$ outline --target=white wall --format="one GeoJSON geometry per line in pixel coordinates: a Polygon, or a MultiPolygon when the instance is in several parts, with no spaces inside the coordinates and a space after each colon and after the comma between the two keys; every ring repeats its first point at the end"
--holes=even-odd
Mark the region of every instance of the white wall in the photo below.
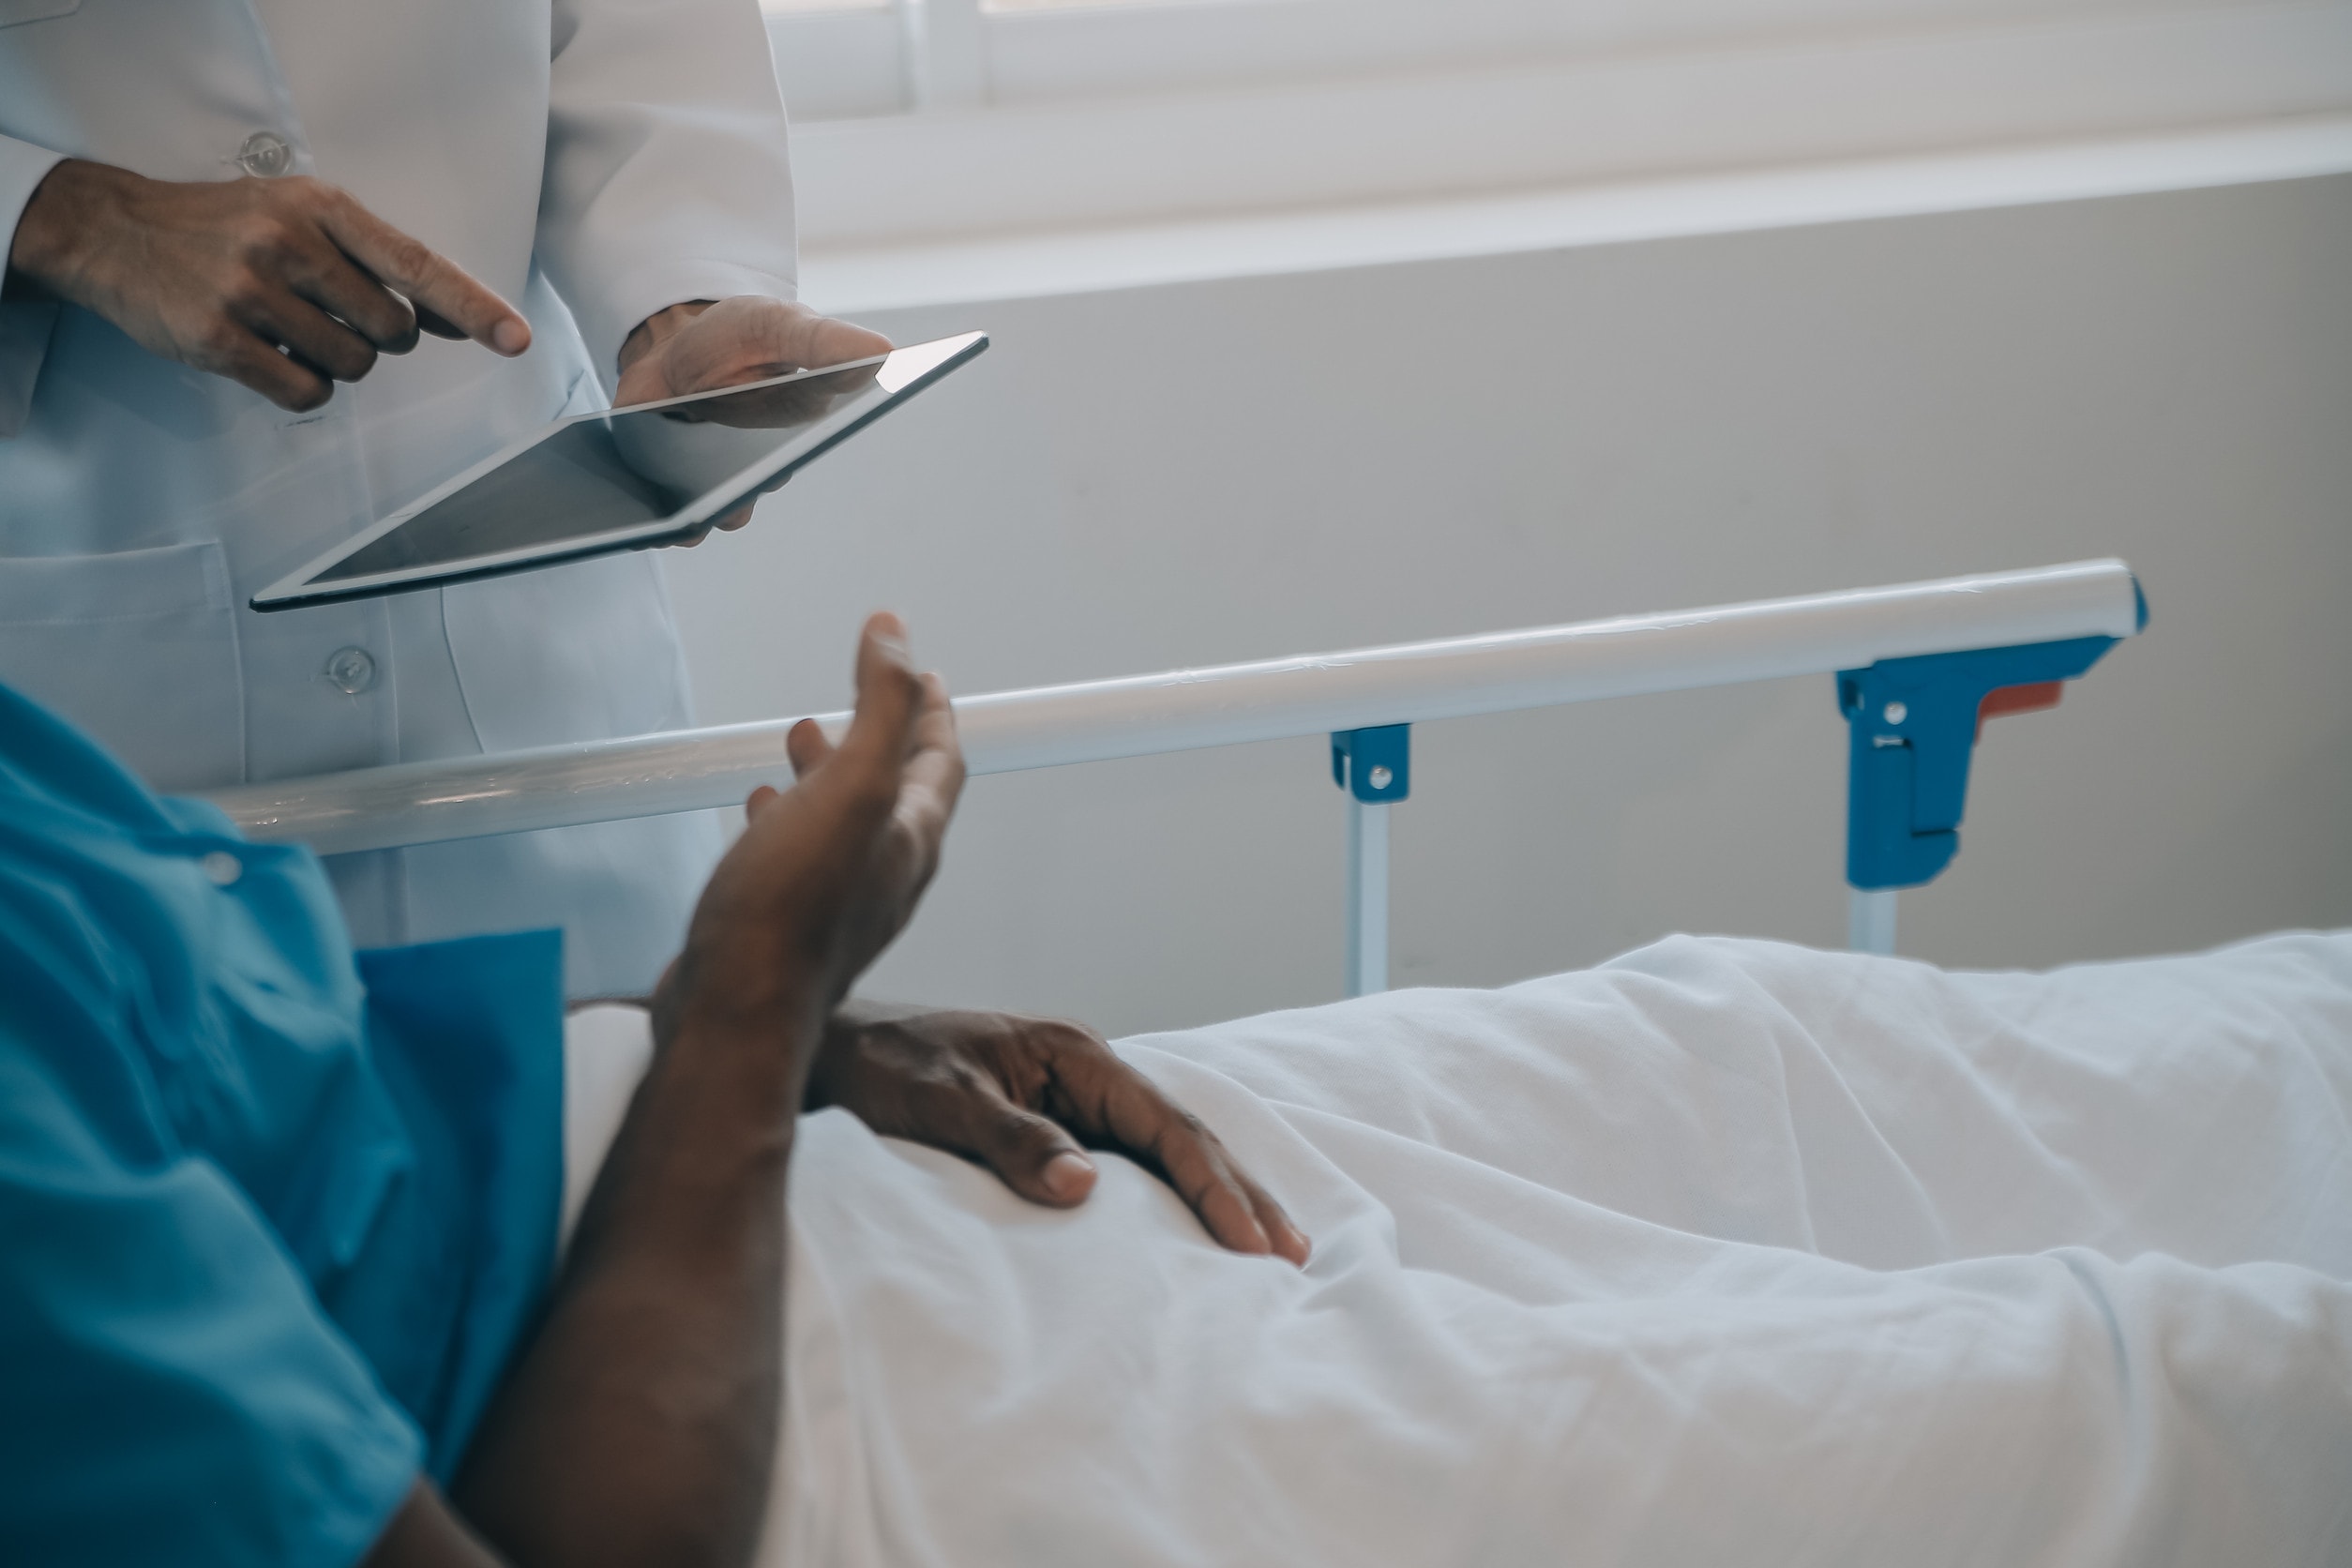
{"type": "MultiPolygon", "coordinates": [[[[748,530],[672,560],[705,719],[716,722],[839,705],[854,624],[877,605],[908,614],[921,653],[964,692],[2114,553],[2140,568],[2155,618],[2048,714],[1999,720],[1980,751],[1961,856],[1938,884],[1904,899],[1904,950],[1950,964],[2013,965],[2189,947],[2285,926],[2352,921],[2352,179],[2341,178],[907,312],[875,320],[902,340],[977,324],[996,336],[988,357],[796,480],[748,530]]],[[[1396,812],[1395,970],[1401,984],[1485,984],[1590,962],[1669,929],[1740,931],[1830,944],[1842,937],[1843,728],[1826,678],[1418,728],[1415,798],[1396,812]]],[[[1072,1013],[1117,1033],[1330,998],[1338,990],[1342,810],[1318,742],[1300,742],[975,781],[918,926],[876,972],[874,992],[1072,1013]]]]}

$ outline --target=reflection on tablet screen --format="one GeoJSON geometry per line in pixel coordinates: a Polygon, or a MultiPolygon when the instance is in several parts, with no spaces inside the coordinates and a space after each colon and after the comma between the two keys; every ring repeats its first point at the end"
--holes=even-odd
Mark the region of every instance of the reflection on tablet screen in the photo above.
{"type": "Polygon", "coordinates": [[[725,393],[653,404],[559,425],[535,444],[313,578],[322,584],[423,567],[437,567],[517,550],[548,546],[661,520],[750,468],[864,395],[883,396],[875,383],[881,357],[725,393]]]}

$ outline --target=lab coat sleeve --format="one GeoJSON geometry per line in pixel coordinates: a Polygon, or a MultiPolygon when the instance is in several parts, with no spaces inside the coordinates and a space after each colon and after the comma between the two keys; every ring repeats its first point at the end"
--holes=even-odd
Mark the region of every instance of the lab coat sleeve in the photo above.
{"type": "Polygon", "coordinates": [[[617,354],[625,336],[647,316],[674,303],[747,294],[792,300],[796,293],[795,234],[785,114],[762,18],[755,0],[554,0],[548,156],[536,236],[536,258],[571,309],[608,389],[617,378],[617,354]]]}
{"type": "MultiPolygon", "coordinates": [[[[32,397],[57,309],[54,303],[0,298],[0,440],[17,434],[28,415],[32,397]]],[[[33,192],[64,155],[20,140],[0,136],[0,262],[12,251],[16,227],[33,192]]]]}

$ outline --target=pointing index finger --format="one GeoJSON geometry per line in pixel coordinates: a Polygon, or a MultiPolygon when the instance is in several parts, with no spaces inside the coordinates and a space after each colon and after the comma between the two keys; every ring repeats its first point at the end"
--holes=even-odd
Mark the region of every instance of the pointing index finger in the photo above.
{"type": "Polygon", "coordinates": [[[509,358],[525,351],[531,340],[531,329],[520,314],[497,294],[439,253],[374,216],[352,198],[341,196],[326,204],[322,221],[328,234],[344,252],[387,286],[408,298],[423,319],[445,324],[473,339],[509,358]]]}

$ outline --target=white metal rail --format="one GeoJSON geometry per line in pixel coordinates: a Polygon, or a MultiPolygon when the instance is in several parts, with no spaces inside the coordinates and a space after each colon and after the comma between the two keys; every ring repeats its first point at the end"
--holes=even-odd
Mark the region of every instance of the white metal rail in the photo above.
{"type": "MultiPolygon", "coordinates": [[[[957,701],[957,724],[971,772],[989,774],[1851,669],[1883,658],[2103,635],[2127,638],[2138,628],[2137,589],[2122,561],[2098,561],[990,694],[957,701]]],[[[377,849],[704,808],[739,802],[753,787],[788,776],[783,741],[793,720],[776,720],[479,757],[409,763],[225,789],[208,797],[256,839],[305,841],[323,854],[377,849]]],[[[1385,933],[1386,858],[1358,832],[1350,878],[1364,911],[1351,924],[1351,965],[1365,990],[1381,988],[1386,962],[1362,963],[1359,934],[1375,920],[1385,933]]],[[[837,735],[846,714],[820,716],[837,735]]]]}

